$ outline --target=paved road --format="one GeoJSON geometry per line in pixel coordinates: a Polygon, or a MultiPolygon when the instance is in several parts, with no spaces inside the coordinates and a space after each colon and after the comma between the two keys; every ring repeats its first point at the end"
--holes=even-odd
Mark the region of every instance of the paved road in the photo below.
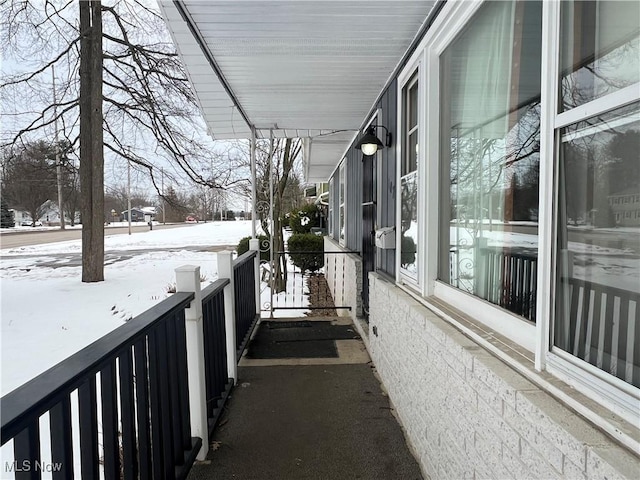
{"type": "MultiPolygon", "coordinates": [[[[77,239],[81,238],[82,231],[79,229],[68,229],[66,230],[48,230],[25,232],[8,232],[0,235],[0,248],[12,248],[24,246],[58,242],[77,239]]],[[[128,227],[105,227],[105,236],[124,234],[128,232],[128,227]]],[[[188,227],[195,224],[178,223],[178,224],[154,225],[153,229],[167,229],[184,227],[188,227]]],[[[149,230],[148,225],[144,224],[138,225],[132,224],[132,234],[138,232],[145,232],[149,230]]]]}
{"type": "MultiPolygon", "coordinates": [[[[0,269],[12,270],[17,269],[21,270],[42,267],[48,267],[52,268],[82,266],[82,260],[80,252],[48,253],[44,255],[35,252],[18,255],[0,255],[0,269]],[[25,258],[31,263],[24,263],[25,258]]],[[[81,238],[81,230],[51,230],[47,231],[17,232],[3,233],[0,239],[2,248],[12,248],[77,239],[81,238]]],[[[235,248],[234,245],[185,245],[178,247],[161,247],[129,250],[125,249],[117,250],[110,250],[105,253],[105,265],[108,265],[133,258],[135,256],[157,251],[180,251],[184,250],[200,252],[216,252],[235,248]]],[[[110,227],[105,229],[105,236],[128,233],[128,227],[110,227]]],[[[190,224],[168,224],[166,225],[154,225],[153,229],[161,229],[185,227],[190,227],[190,224]]],[[[132,227],[132,234],[148,231],[148,225],[132,227]]]]}

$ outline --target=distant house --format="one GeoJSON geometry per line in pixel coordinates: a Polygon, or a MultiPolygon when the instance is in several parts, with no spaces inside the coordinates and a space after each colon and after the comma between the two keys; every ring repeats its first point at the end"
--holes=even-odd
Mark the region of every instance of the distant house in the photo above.
{"type": "Polygon", "coordinates": [[[31,217],[29,213],[23,210],[17,209],[10,209],[14,214],[14,220],[16,225],[20,225],[24,222],[31,221],[31,217]]]}
{"type": "MultiPolygon", "coordinates": [[[[41,206],[42,215],[35,221],[43,223],[41,225],[51,225],[55,226],[60,224],[60,217],[57,204],[54,201],[48,200],[41,206]]],[[[29,212],[15,208],[11,210],[14,212],[14,218],[16,225],[21,225],[29,223],[33,221],[29,212]]],[[[80,215],[78,211],[76,214],[75,223],[80,223],[80,215]]],[[[66,224],[71,224],[71,219],[65,214],[65,220],[66,224]]]]}
{"type": "Polygon", "coordinates": [[[640,186],[636,186],[608,196],[608,201],[615,218],[616,225],[623,226],[640,226],[640,186]]]}
{"type": "Polygon", "coordinates": [[[140,209],[144,214],[153,216],[152,217],[154,220],[157,212],[157,207],[153,206],[146,206],[144,207],[140,207],[140,209]]]}
{"type": "MultiPolygon", "coordinates": [[[[145,220],[145,212],[140,208],[132,208],[131,211],[131,221],[134,222],[141,222],[145,220]]],[[[121,212],[121,217],[124,221],[128,221],[128,210],[124,210],[126,211],[121,212]]]]}
{"type": "MultiPolygon", "coordinates": [[[[49,200],[43,205],[44,211],[43,215],[38,219],[45,225],[60,225],[60,217],[58,205],[56,202],[49,200]]],[[[66,211],[64,215],[66,225],[67,224],[71,224],[71,219],[66,211]]],[[[78,211],[75,215],[74,223],[80,223],[80,212],[78,211]]]]}

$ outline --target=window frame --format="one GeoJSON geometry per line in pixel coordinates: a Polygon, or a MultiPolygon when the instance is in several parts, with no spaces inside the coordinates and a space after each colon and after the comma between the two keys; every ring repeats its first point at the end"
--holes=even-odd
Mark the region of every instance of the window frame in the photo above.
{"type": "MultiPolygon", "coordinates": [[[[551,244],[545,248],[545,261],[541,262],[539,273],[547,281],[542,292],[539,280],[538,290],[545,300],[544,322],[545,330],[537,334],[540,344],[536,347],[536,369],[545,370],[576,388],[633,424],[637,424],[640,420],[638,405],[640,401],[640,389],[568,353],[553,345],[553,324],[555,316],[556,269],[559,262],[557,247],[558,231],[559,166],[558,157],[560,150],[560,132],[563,128],[639,101],[640,82],[621,89],[565,111],[560,111],[559,99],[561,86],[559,81],[560,69],[561,2],[553,2],[543,8],[543,59],[548,59],[543,65],[542,101],[543,105],[541,127],[544,140],[541,144],[541,155],[548,159],[545,163],[545,169],[540,172],[541,187],[540,200],[545,202],[545,211],[540,209],[547,233],[545,241],[551,244]],[[550,191],[543,196],[542,185],[547,186],[550,191]]],[[[540,301],[537,309],[540,314],[540,301]]]]}
{"type": "MultiPolygon", "coordinates": [[[[438,249],[439,209],[438,200],[431,198],[425,203],[426,191],[438,191],[440,178],[439,156],[440,142],[439,128],[427,128],[440,123],[439,93],[440,89],[440,56],[465,28],[485,1],[474,2],[447,2],[398,77],[397,98],[397,119],[403,119],[402,89],[418,68],[419,96],[419,132],[418,195],[420,208],[419,215],[419,282],[412,283],[400,273],[400,254],[396,255],[396,283],[417,299],[438,310],[437,304],[431,302],[430,297],[446,302],[478,322],[475,332],[460,324],[461,328],[482,344],[489,344],[477,331],[486,331],[487,326],[516,344],[515,350],[526,349],[530,354],[521,354],[525,370],[529,369],[527,358],[532,359],[535,372],[546,372],[576,389],[633,424],[640,422],[640,412],[636,411],[640,398],[639,389],[565,352],[551,351],[551,335],[555,295],[557,216],[557,158],[559,129],[638,100],[639,84],[629,86],[564,112],[558,112],[560,55],[560,2],[542,2],[542,41],[540,139],[540,168],[538,238],[538,267],[536,317],[535,325],[516,315],[438,280],[438,249]]],[[[599,411],[590,409],[570,395],[560,395],[562,399],[613,436],[628,444],[630,437],[618,429],[599,411]]],[[[400,222],[400,188],[403,135],[402,125],[399,120],[397,130],[396,222],[400,222]]],[[[550,383],[543,380],[551,390],[558,392],[550,383]]],[[[454,318],[448,317],[452,323],[458,324],[454,318]]],[[[510,354],[499,354],[506,359],[510,354]]],[[[506,349],[515,348],[507,343],[506,349]]],[[[398,245],[400,234],[396,232],[398,245]]]]}
{"type": "Polygon", "coordinates": [[[346,246],[347,235],[347,231],[346,227],[347,223],[347,212],[346,208],[347,204],[346,198],[347,198],[346,164],[346,157],[341,161],[337,170],[338,174],[338,204],[337,227],[337,233],[339,244],[342,246],[346,246]]]}
{"type": "Polygon", "coordinates": [[[396,136],[396,158],[400,160],[396,169],[396,282],[424,295],[424,258],[425,246],[424,241],[425,209],[418,208],[417,217],[417,227],[418,236],[416,244],[416,257],[417,271],[416,277],[407,274],[401,265],[402,180],[405,177],[415,173],[418,189],[416,202],[418,206],[425,205],[426,196],[423,188],[420,188],[422,178],[424,178],[425,158],[424,148],[425,128],[424,73],[424,56],[422,53],[413,57],[398,77],[397,90],[397,119],[398,117],[396,136]],[[404,131],[405,117],[409,114],[404,104],[404,90],[411,88],[415,83],[417,87],[417,124],[412,131],[416,131],[418,135],[418,153],[416,157],[416,169],[410,173],[403,175],[405,141],[412,132],[404,131]]]}
{"type": "Polygon", "coordinates": [[[335,182],[335,178],[336,177],[332,176],[329,181],[329,185],[328,212],[328,217],[327,221],[328,225],[328,234],[332,239],[334,235],[334,205],[333,205],[335,193],[334,188],[335,182]]]}
{"type": "MultiPolygon", "coordinates": [[[[439,253],[431,256],[430,262],[426,269],[425,294],[434,296],[454,306],[459,310],[506,337],[531,353],[536,349],[536,326],[527,320],[471,294],[456,288],[438,279],[439,253]]],[[[425,60],[429,74],[426,80],[426,117],[424,125],[440,125],[440,77],[441,69],[440,58],[444,52],[458,37],[485,2],[478,2],[458,2],[444,7],[447,13],[443,9],[443,21],[433,28],[424,40],[425,60]]],[[[426,183],[422,182],[423,190],[438,192],[440,188],[440,135],[439,128],[427,130],[425,142],[428,149],[427,158],[430,165],[426,183]]],[[[428,214],[426,237],[429,252],[439,252],[439,208],[427,207],[428,214]]],[[[539,274],[537,286],[538,292],[542,281],[539,274]]],[[[539,309],[540,301],[538,301],[536,318],[539,319],[539,309]]]]}

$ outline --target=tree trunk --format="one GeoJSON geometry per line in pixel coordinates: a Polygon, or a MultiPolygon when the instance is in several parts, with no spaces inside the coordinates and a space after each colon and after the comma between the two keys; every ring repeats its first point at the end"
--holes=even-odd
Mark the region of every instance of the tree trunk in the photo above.
{"type": "Polygon", "coordinates": [[[79,1],[81,38],[80,65],[80,175],[82,230],[82,282],[104,281],[104,172],[102,114],[102,31],[101,1],[96,0],[79,1]]]}
{"type": "Polygon", "coordinates": [[[277,253],[285,250],[280,217],[276,216],[273,220],[272,230],[272,247],[274,250],[274,259],[275,263],[274,274],[274,292],[279,293],[286,290],[286,259],[285,255],[279,254],[277,253]]]}

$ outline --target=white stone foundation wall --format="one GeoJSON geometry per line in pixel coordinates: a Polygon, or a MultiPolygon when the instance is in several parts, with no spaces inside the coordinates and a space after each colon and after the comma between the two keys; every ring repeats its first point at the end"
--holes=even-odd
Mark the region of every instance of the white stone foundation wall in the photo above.
{"type": "Polygon", "coordinates": [[[640,462],[636,457],[511,368],[397,287],[374,274],[370,274],[370,318],[368,347],[378,372],[424,472],[432,479],[502,479],[523,478],[546,479],[562,478],[569,479],[640,478],[640,462]]]}
{"type": "MultiPolygon", "coordinates": [[[[357,317],[362,316],[362,300],[361,296],[362,288],[362,263],[359,255],[351,254],[342,253],[338,254],[325,254],[325,277],[334,300],[334,304],[338,306],[350,306],[351,310],[345,309],[336,310],[340,316],[350,316],[355,321],[357,317]]],[[[324,246],[325,252],[342,252],[346,250],[333,240],[325,236],[324,239],[324,246]]]]}

